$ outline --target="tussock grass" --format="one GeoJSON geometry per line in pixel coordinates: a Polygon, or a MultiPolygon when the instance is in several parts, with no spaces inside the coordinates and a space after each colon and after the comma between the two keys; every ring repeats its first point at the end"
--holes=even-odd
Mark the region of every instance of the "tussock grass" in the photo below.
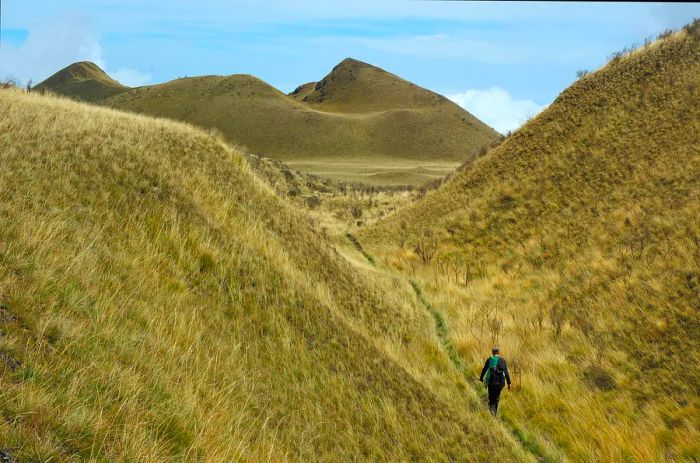
{"type": "Polygon", "coordinates": [[[504,396],[503,417],[522,433],[537,434],[573,461],[697,461],[700,457],[700,378],[697,369],[682,367],[700,362],[700,284],[700,152],[698,142],[700,130],[700,36],[698,22],[636,51],[620,54],[605,67],[578,80],[547,109],[500,145],[420,202],[357,234],[367,249],[388,265],[411,274],[422,286],[432,305],[445,316],[460,357],[477,372],[492,345],[497,343],[510,363],[516,390],[504,396]],[[429,238],[426,229],[438,238],[436,255],[425,266],[410,249],[429,238]]]}
{"type": "Polygon", "coordinates": [[[409,461],[479,461],[491,456],[528,461],[530,456],[493,420],[464,406],[465,395],[472,394],[438,345],[429,315],[417,305],[406,282],[393,276],[355,269],[331,247],[326,239],[252,174],[243,156],[218,138],[186,125],[127,114],[46,96],[3,90],[0,94],[0,248],[0,353],[21,363],[16,369],[0,363],[0,444],[23,461],[409,461]]]}

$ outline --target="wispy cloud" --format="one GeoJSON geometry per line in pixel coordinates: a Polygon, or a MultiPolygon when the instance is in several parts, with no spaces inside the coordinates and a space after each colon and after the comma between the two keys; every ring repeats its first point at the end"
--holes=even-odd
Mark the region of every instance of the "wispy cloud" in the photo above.
{"type": "Polygon", "coordinates": [[[577,69],[595,69],[604,63],[606,57],[616,50],[700,15],[700,5],[618,4],[594,4],[571,2],[446,2],[394,0],[358,0],[351,2],[309,0],[301,3],[297,0],[200,0],[128,0],[116,1],[64,0],[52,3],[44,0],[27,0],[3,3],[4,33],[30,30],[31,38],[15,32],[0,50],[0,78],[12,74],[24,80],[41,80],[70,62],[87,59],[97,62],[126,84],[137,85],[154,81],[160,82],[184,75],[250,73],[288,91],[305,81],[317,80],[342,58],[352,56],[375,64],[421,85],[445,94],[467,88],[486,89],[496,85],[539,102],[550,101],[573,80],[577,69]],[[79,12],[83,20],[55,18],[66,11],[79,12]]]}
{"type": "Polygon", "coordinates": [[[127,86],[134,87],[145,85],[151,81],[152,77],[150,73],[128,68],[120,68],[115,71],[109,73],[113,78],[122,84],[127,86]]]}
{"type": "Polygon", "coordinates": [[[523,99],[524,100],[514,99],[507,90],[499,87],[492,87],[486,90],[472,89],[457,94],[447,95],[450,99],[501,133],[505,133],[517,129],[529,118],[539,113],[545,107],[531,100],[523,99]]]}
{"type": "Polygon", "coordinates": [[[76,16],[64,16],[45,21],[30,30],[25,41],[19,44],[3,43],[0,49],[0,78],[13,77],[25,82],[31,79],[38,80],[46,78],[62,66],[81,60],[87,60],[92,61],[99,65],[104,66],[101,49],[97,35],[89,27],[85,20],[76,16]]]}
{"type": "MultiPolygon", "coordinates": [[[[78,61],[91,61],[110,72],[105,61],[99,35],[93,29],[87,19],[76,15],[63,15],[42,22],[29,30],[25,40],[21,43],[13,42],[3,42],[0,48],[0,78],[11,77],[25,83],[31,80],[37,83],[48,77],[61,68],[78,61]]],[[[115,78],[126,85],[142,85],[150,81],[151,75],[133,69],[121,67],[114,72],[115,78]]]]}

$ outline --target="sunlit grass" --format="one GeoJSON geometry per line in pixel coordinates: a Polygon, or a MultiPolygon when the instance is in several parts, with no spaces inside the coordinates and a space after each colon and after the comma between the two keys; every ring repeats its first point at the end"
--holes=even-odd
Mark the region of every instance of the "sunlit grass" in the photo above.
{"type": "Polygon", "coordinates": [[[419,307],[407,281],[350,265],[320,232],[252,174],[243,156],[218,138],[183,124],[130,115],[55,98],[7,90],[0,92],[0,301],[0,446],[24,461],[336,461],[481,460],[488,454],[527,462],[528,456],[511,436],[486,415],[463,406],[468,388],[439,348],[430,315],[419,307]]]}
{"type": "Polygon", "coordinates": [[[697,461],[700,457],[700,426],[699,377],[697,369],[679,367],[700,362],[698,303],[700,296],[700,160],[697,135],[700,131],[700,35],[697,22],[663,40],[614,59],[609,65],[587,76],[562,93],[550,107],[503,143],[426,199],[357,234],[363,244],[378,260],[418,281],[435,310],[444,316],[455,348],[476,375],[492,345],[499,344],[512,369],[514,390],[505,394],[502,410],[506,421],[519,432],[537,434],[557,451],[574,461],[697,461]],[[426,264],[413,250],[418,243],[430,248],[432,236],[437,237],[434,257],[426,264]]]}

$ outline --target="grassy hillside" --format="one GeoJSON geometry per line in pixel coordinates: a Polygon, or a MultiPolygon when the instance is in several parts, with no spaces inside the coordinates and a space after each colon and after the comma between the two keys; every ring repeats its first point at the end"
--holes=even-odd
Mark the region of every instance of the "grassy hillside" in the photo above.
{"type": "Polygon", "coordinates": [[[476,372],[492,344],[499,343],[515,374],[516,391],[507,397],[504,419],[554,442],[571,461],[700,461],[700,374],[695,366],[700,360],[700,29],[698,22],[637,50],[616,54],[607,66],[584,77],[562,93],[550,107],[499,146],[421,202],[359,235],[360,241],[389,265],[414,274],[426,286],[426,296],[446,318],[450,335],[462,359],[476,372]]]}
{"type": "Polygon", "coordinates": [[[351,264],[331,247],[323,237],[252,174],[241,155],[217,138],[183,124],[126,114],[55,98],[7,90],[0,93],[0,133],[0,366],[0,449],[26,461],[387,461],[475,461],[490,455],[524,462],[530,459],[505,429],[480,410],[464,379],[450,369],[445,351],[440,348],[430,317],[414,298],[407,283],[351,264]]]}
{"type": "Polygon", "coordinates": [[[367,113],[397,109],[432,109],[439,108],[445,111],[452,109],[475,125],[483,124],[472,116],[466,117],[456,104],[437,94],[419,87],[377,67],[348,57],[340,63],[327,75],[320,82],[304,84],[289,95],[324,111],[347,113],[367,113]]]}
{"type": "Polygon", "coordinates": [[[128,88],[115,81],[96,65],[90,62],[77,62],[59,71],[35,87],[36,91],[48,91],[69,97],[78,100],[92,102],[96,102],[108,97],[128,90],[128,88]]]}
{"type": "MultiPolygon", "coordinates": [[[[311,93],[309,101],[299,101],[278,91],[255,77],[244,75],[234,75],[226,77],[210,76],[180,79],[163,84],[131,89],[100,100],[100,104],[124,110],[189,122],[202,127],[216,129],[229,141],[244,146],[252,153],[284,160],[305,161],[297,167],[313,172],[326,171],[329,163],[336,179],[374,183],[422,183],[436,178],[430,171],[420,171],[424,163],[437,164],[438,175],[453,168],[456,163],[474,160],[481,148],[498,137],[496,132],[447,99],[409,83],[379,69],[356,61],[345,60],[311,93]],[[410,169],[391,170],[405,161],[417,163],[410,169]],[[320,101],[315,95],[320,92],[330,95],[328,101],[320,101]],[[375,166],[368,174],[360,163],[375,166]],[[321,160],[324,165],[309,164],[321,160]]],[[[64,91],[65,85],[56,85],[48,81],[41,85],[58,93],[73,97],[75,93],[64,91]]]]}

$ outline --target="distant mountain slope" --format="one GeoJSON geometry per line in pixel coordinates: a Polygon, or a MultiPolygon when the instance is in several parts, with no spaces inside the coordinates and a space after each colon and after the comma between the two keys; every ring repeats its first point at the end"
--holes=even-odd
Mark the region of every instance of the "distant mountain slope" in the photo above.
{"type": "MultiPolygon", "coordinates": [[[[411,299],[408,284],[356,268],[339,255],[307,219],[280,200],[250,172],[241,154],[217,138],[184,124],[138,116],[46,96],[2,90],[0,102],[0,182],[0,448],[25,461],[411,461],[479,461],[490,457],[528,462],[526,454],[497,423],[475,409],[476,398],[458,375],[449,373],[447,355],[439,349],[431,317],[411,299]]],[[[263,91],[256,81],[243,77],[234,79],[236,91],[263,91]]],[[[206,79],[211,92],[231,84],[229,79],[206,79]]]]}
{"type": "Polygon", "coordinates": [[[128,88],[115,81],[96,65],[90,62],[79,62],[71,65],[56,73],[35,87],[38,91],[46,90],[75,99],[92,102],[96,102],[108,97],[119,93],[128,90],[128,88]]]}
{"type": "MultiPolygon", "coordinates": [[[[437,107],[445,111],[454,110],[464,118],[464,111],[451,101],[437,94],[417,86],[377,67],[348,57],[340,63],[325,77],[320,82],[307,84],[292,92],[292,96],[319,109],[344,113],[363,113],[401,109],[414,109],[433,110],[437,107]],[[308,88],[313,84],[313,89],[308,88]]],[[[472,117],[470,121],[475,123],[479,121],[472,117]]]]}
{"type": "MultiPolygon", "coordinates": [[[[375,67],[353,60],[345,60],[319,84],[302,86],[295,96],[308,95],[301,99],[285,95],[252,76],[236,75],[225,77],[212,76],[181,79],[163,84],[132,89],[114,94],[98,102],[110,107],[189,122],[203,127],[218,129],[228,140],[244,146],[251,152],[285,160],[302,159],[400,159],[455,161],[462,162],[474,159],[481,148],[499,138],[496,132],[447,99],[409,83],[375,67]]],[[[62,94],[65,86],[57,86],[47,81],[41,85],[62,94]]]]}
{"type": "Polygon", "coordinates": [[[480,160],[457,174],[453,180],[414,206],[359,234],[366,248],[402,268],[418,258],[399,245],[406,241],[425,250],[437,241],[438,250],[423,271],[428,282],[445,273],[432,287],[431,295],[442,300],[457,343],[468,362],[478,363],[494,337],[520,368],[522,391],[515,397],[511,419],[552,438],[575,461],[698,461],[700,457],[700,370],[678,366],[700,364],[700,23],[696,23],[638,50],[616,56],[607,66],[582,78],[561,94],[547,109],[480,160]]]}

